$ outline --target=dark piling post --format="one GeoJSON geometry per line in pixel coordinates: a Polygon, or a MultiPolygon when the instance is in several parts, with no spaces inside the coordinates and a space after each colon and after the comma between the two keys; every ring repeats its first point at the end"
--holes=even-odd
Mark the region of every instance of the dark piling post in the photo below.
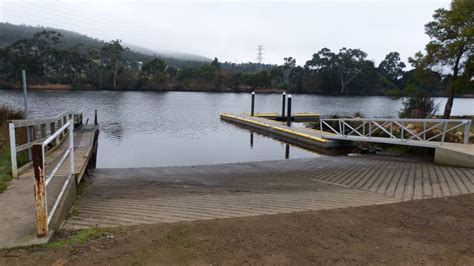
{"type": "Polygon", "coordinates": [[[287,118],[287,126],[290,127],[291,127],[291,117],[292,119],[291,115],[292,99],[291,95],[288,95],[288,101],[287,118]]]}
{"type": "Polygon", "coordinates": [[[255,102],[255,91],[253,91],[251,97],[251,116],[254,116],[255,102]]]}
{"type": "Polygon", "coordinates": [[[94,124],[97,125],[98,125],[98,118],[97,109],[95,109],[94,114],[94,124]]]}
{"type": "Polygon", "coordinates": [[[289,159],[290,155],[290,148],[289,144],[286,144],[285,151],[285,159],[289,159]]]}
{"type": "Polygon", "coordinates": [[[282,114],[281,112],[282,120],[285,116],[285,106],[286,98],[286,94],[284,91],[282,94],[282,114]]]}

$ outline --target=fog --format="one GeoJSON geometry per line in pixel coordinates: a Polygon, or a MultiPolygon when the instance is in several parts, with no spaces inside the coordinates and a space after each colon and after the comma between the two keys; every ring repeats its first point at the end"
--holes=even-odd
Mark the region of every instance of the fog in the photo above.
{"type": "Polygon", "coordinates": [[[316,52],[325,47],[335,50],[345,47],[362,49],[369,54],[368,58],[378,63],[390,51],[398,51],[404,61],[418,51],[423,49],[428,40],[424,32],[424,24],[431,20],[433,11],[441,7],[448,7],[450,1],[346,1],[288,2],[252,1],[243,2],[205,1],[189,2],[180,1],[170,2],[131,1],[122,2],[106,1],[99,3],[91,1],[39,1],[33,2],[4,0],[0,5],[0,21],[16,24],[38,25],[54,27],[75,31],[96,38],[106,40],[118,39],[157,51],[164,50],[197,54],[211,58],[218,57],[220,61],[242,62],[255,61],[257,45],[264,45],[264,63],[282,64],[283,57],[291,56],[296,58],[298,64],[303,64],[316,52]]]}

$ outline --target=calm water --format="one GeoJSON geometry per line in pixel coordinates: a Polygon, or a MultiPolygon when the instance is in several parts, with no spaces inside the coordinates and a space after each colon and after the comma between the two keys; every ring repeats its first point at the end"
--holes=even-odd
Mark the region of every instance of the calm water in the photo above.
{"type": "MultiPolygon", "coordinates": [[[[62,111],[83,109],[92,122],[93,109],[98,109],[101,130],[97,166],[101,168],[126,167],[142,167],[208,164],[309,157],[320,156],[315,153],[291,146],[259,134],[252,134],[247,130],[219,120],[219,112],[249,112],[250,94],[226,93],[169,92],[162,93],[152,92],[75,91],[42,91],[29,93],[30,116],[35,117],[54,115],[62,111]]],[[[336,113],[343,115],[350,115],[357,111],[362,112],[364,116],[395,117],[401,106],[401,100],[395,100],[385,97],[342,97],[307,95],[293,95],[294,112],[318,112],[324,115],[336,113]]],[[[257,95],[256,112],[279,112],[281,108],[281,95],[280,94],[257,95]]],[[[0,104],[6,104],[21,108],[23,103],[22,93],[0,90],[0,104]]],[[[474,114],[474,99],[455,99],[453,115],[474,114]]],[[[440,108],[444,107],[445,99],[437,98],[440,108]]]]}

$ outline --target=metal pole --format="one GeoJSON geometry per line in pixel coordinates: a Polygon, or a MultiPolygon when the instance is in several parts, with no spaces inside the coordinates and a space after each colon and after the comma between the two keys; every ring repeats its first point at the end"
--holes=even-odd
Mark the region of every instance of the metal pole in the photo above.
{"type": "Polygon", "coordinates": [[[72,120],[70,120],[69,129],[69,146],[70,154],[69,152],[70,161],[70,165],[71,177],[75,178],[74,167],[74,135],[73,137],[74,131],[74,121],[72,120]]]}
{"type": "Polygon", "coordinates": [[[287,126],[290,127],[291,127],[291,115],[292,99],[291,95],[292,94],[288,95],[288,102],[287,119],[287,126]]]}
{"type": "Polygon", "coordinates": [[[13,123],[9,123],[9,129],[10,141],[11,161],[12,173],[12,177],[16,178],[18,175],[17,159],[16,144],[15,126],[13,123]]]}
{"type": "Polygon", "coordinates": [[[286,98],[286,94],[287,93],[283,92],[282,97],[282,115],[281,113],[282,119],[285,117],[285,106],[286,98]]]}
{"type": "Polygon", "coordinates": [[[98,118],[97,109],[95,109],[94,116],[94,124],[97,125],[98,123],[98,118]]]}
{"type": "Polygon", "coordinates": [[[464,131],[464,139],[463,143],[465,144],[469,144],[469,138],[471,122],[469,119],[465,124],[464,131]]]}
{"type": "MultiPolygon", "coordinates": [[[[23,86],[24,104],[24,112],[25,118],[28,118],[28,109],[27,90],[26,75],[26,71],[24,70],[22,70],[22,82],[23,86]]],[[[26,128],[26,142],[29,143],[31,142],[31,130],[29,126],[27,127],[26,128]]],[[[28,158],[31,162],[32,158],[32,150],[30,149],[28,149],[28,158]]]]}
{"type": "Polygon", "coordinates": [[[255,92],[253,91],[251,95],[251,116],[254,116],[255,100],[255,92]]]}
{"type": "Polygon", "coordinates": [[[24,70],[22,70],[22,82],[23,86],[24,102],[24,108],[25,118],[27,118],[28,114],[28,108],[27,93],[26,76],[26,71],[24,70]]]}

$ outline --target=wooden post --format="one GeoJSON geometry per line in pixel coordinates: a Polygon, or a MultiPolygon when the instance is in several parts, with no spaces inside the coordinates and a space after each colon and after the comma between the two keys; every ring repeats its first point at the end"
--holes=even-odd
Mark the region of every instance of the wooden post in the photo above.
{"type": "Polygon", "coordinates": [[[97,125],[98,123],[98,118],[97,109],[95,109],[94,114],[94,124],[97,125]]]}
{"type": "Polygon", "coordinates": [[[292,103],[292,99],[291,95],[288,95],[288,102],[287,119],[287,126],[290,127],[291,127],[291,113],[292,103]]]}
{"type": "Polygon", "coordinates": [[[251,95],[251,116],[254,116],[255,102],[255,92],[253,91],[251,95]]]}
{"type": "Polygon", "coordinates": [[[33,144],[33,163],[34,175],[35,179],[34,186],[35,208],[36,212],[36,222],[37,236],[40,237],[46,236],[48,234],[47,207],[45,179],[44,159],[44,155],[43,148],[42,144],[33,144]]]}

